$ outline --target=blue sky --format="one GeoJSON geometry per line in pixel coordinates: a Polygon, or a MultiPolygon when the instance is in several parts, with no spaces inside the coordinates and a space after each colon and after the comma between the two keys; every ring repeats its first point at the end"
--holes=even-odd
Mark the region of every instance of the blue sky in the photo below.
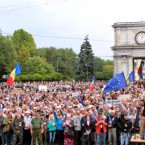
{"type": "Polygon", "coordinates": [[[33,35],[35,41],[38,48],[44,47],[48,47],[52,46],[58,48],[72,48],[77,54],[80,50],[80,47],[86,35],[89,35],[90,42],[92,46],[94,54],[104,59],[112,59],[113,53],[110,47],[114,45],[114,31],[112,25],[116,22],[128,22],[145,21],[145,16],[144,9],[145,1],[143,0],[96,0],[0,0],[1,5],[0,6],[0,29],[2,30],[2,34],[7,34],[5,33],[13,34],[14,31],[21,28],[33,35]]]}

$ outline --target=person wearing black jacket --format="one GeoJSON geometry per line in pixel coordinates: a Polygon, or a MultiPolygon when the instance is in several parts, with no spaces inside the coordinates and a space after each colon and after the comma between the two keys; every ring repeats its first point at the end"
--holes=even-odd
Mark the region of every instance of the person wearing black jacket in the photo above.
{"type": "Polygon", "coordinates": [[[89,115],[87,115],[85,120],[84,121],[82,125],[83,129],[82,131],[82,135],[83,139],[82,137],[83,141],[82,139],[82,145],[91,145],[91,135],[92,127],[92,123],[91,119],[89,115]]]}
{"type": "Polygon", "coordinates": [[[119,119],[118,120],[118,125],[117,123],[118,128],[120,131],[120,145],[128,145],[129,140],[130,136],[129,137],[132,126],[132,124],[130,120],[128,118],[128,114],[124,113],[121,114],[122,117],[119,119]]]}
{"type": "Polygon", "coordinates": [[[117,145],[117,122],[118,118],[115,114],[115,111],[113,110],[111,110],[111,112],[109,116],[107,117],[108,131],[108,145],[117,145]]]}

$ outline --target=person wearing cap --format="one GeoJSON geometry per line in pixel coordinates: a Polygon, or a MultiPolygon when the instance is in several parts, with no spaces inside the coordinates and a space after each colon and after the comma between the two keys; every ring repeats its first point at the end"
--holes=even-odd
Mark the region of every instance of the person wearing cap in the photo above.
{"type": "Polygon", "coordinates": [[[107,117],[108,131],[108,145],[117,145],[117,122],[118,118],[115,114],[115,110],[111,110],[110,113],[111,114],[107,117]]]}
{"type": "Polygon", "coordinates": [[[31,122],[30,129],[32,136],[32,144],[35,145],[36,145],[36,140],[37,140],[39,145],[42,145],[42,140],[43,126],[43,122],[41,118],[40,119],[40,115],[39,112],[35,112],[35,115],[31,122]]]}
{"type": "Polygon", "coordinates": [[[129,140],[130,136],[130,132],[132,127],[132,123],[131,122],[128,118],[128,114],[123,112],[121,113],[121,117],[122,118],[118,119],[118,125],[117,123],[118,127],[118,128],[120,131],[120,144],[123,145],[128,145],[129,140]]]}
{"type": "Polygon", "coordinates": [[[27,110],[25,113],[24,120],[24,124],[25,124],[24,128],[23,141],[23,145],[30,145],[31,143],[31,136],[30,127],[32,119],[31,114],[30,116],[30,111],[27,110]]]}
{"type": "Polygon", "coordinates": [[[14,132],[12,143],[12,145],[15,145],[18,140],[19,142],[18,143],[19,145],[23,145],[23,133],[24,121],[21,117],[21,114],[17,114],[12,124],[12,128],[14,132]]]}

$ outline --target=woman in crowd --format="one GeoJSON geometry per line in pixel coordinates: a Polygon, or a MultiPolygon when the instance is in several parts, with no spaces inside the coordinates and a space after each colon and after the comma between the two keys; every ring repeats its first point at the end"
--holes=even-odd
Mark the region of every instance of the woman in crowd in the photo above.
{"type": "Polygon", "coordinates": [[[66,119],[63,123],[64,129],[64,144],[69,144],[74,145],[74,133],[73,124],[73,120],[71,119],[71,115],[69,114],[68,113],[66,119]]]}
{"type": "Polygon", "coordinates": [[[54,145],[55,138],[56,132],[56,124],[55,119],[53,114],[52,113],[49,117],[48,126],[48,133],[49,141],[49,145],[54,145]]]}
{"type": "Polygon", "coordinates": [[[92,129],[93,125],[92,127],[91,117],[88,115],[87,115],[83,125],[84,129],[82,132],[83,140],[82,141],[82,145],[91,145],[91,133],[92,129]]]}
{"type": "Polygon", "coordinates": [[[57,137],[57,141],[58,145],[64,145],[64,131],[63,122],[65,121],[66,117],[65,113],[64,115],[63,112],[61,110],[57,110],[57,114],[56,112],[54,112],[54,116],[56,121],[57,131],[56,129],[57,137]]]}

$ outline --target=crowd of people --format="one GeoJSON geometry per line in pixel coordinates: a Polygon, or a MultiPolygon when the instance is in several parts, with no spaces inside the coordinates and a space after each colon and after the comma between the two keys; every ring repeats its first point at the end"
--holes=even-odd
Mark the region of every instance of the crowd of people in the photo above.
{"type": "Polygon", "coordinates": [[[97,81],[95,87],[92,92],[89,89],[90,82],[67,82],[61,81],[59,82],[34,82],[16,83],[12,86],[9,86],[5,83],[0,83],[0,140],[2,145],[37,145],[77,145],[129,145],[131,137],[139,132],[141,138],[145,138],[145,112],[144,108],[145,104],[145,81],[137,81],[118,91],[111,91],[106,94],[102,92],[106,82],[104,81],[97,81]],[[45,90],[39,88],[40,85],[45,86],[45,90]],[[128,97],[121,97],[126,96],[128,97]]]}

